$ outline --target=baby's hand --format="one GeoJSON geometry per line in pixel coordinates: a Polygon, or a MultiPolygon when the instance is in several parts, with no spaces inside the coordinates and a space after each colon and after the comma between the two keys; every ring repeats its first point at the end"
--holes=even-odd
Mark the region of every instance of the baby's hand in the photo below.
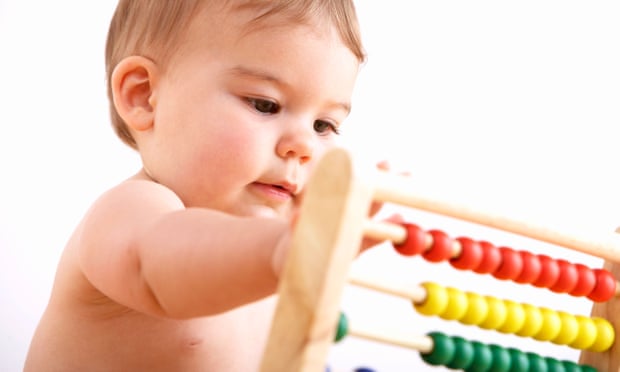
{"type": "MultiPolygon", "coordinates": [[[[360,253],[372,247],[382,243],[383,241],[366,237],[363,237],[360,253]]],[[[377,201],[373,201],[370,208],[369,213],[369,218],[374,217],[381,209],[384,203],[377,201]]],[[[394,214],[383,220],[384,222],[400,223],[404,222],[403,217],[397,214],[394,214]]],[[[385,172],[390,171],[390,164],[386,161],[382,161],[377,164],[378,169],[385,172]]],[[[398,172],[398,174],[408,176],[410,172],[398,172]]]]}
{"type": "MultiPolygon", "coordinates": [[[[382,207],[383,203],[381,202],[373,201],[370,208],[369,215],[371,218],[379,212],[382,207]]],[[[390,166],[388,162],[388,161],[383,160],[385,161],[381,161],[376,165],[379,170],[384,171],[386,172],[390,170],[390,166]]]]}
{"type": "MultiPolygon", "coordinates": [[[[289,229],[283,235],[281,240],[272,257],[272,266],[276,275],[279,275],[285,260],[288,249],[291,242],[292,234],[295,225],[299,216],[299,208],[303,195],[301,194],[296,197],[290,212],[287,217],[288,219],[289,229]]],[[[359,253],[384,242],[381,240],[375,239],[368,237],[363,237],[359,253]]],[[[378,201],[373,201],[369,210],[369,218],[373,217],[381,210],[383,203],[378,201]]],[[[382,220],[386,222],[401,223],[405,220],[398,214],[394,214],[382,220]]],[[[389,171],[390,167],[388,161],[382,161],[377,164],[377,168],[382,171],[389,171]]],[[[399,174],[408,175],[408,172],[399,172],[399,174]]]]}

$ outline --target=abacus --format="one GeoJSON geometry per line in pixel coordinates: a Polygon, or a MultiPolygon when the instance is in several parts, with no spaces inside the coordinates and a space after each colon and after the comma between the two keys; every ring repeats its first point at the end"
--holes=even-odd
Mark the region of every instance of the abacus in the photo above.
{"type": "Polygon", "coordinates": [[[261,372],[325,371],[327,354],[331,345],[347,334],[415,349],[428,364],[461,370],[528,371],[620,371],[620,356],[615,347],[614,298],[617,294],[614,262],[620,262],[620,234],[588,239],[438,201],[416,196],[402,183],[376,175],[364,178],[345,149],[335,149],[324,155],[308,184],[278,290],[278,302],[261,366],[261,372]],[[391,241],[394,249],[404,256],[419,255],[431,262],[447,261],[452,267],[562,294],[585,297],[596,303],[591,317],[569,313],[465,291],[431,282],[406,290],[398,290],[348,275],[350,264],[355,259],[364,236],[391,241]],[[508,333],[583,350],[580,364],[559,360],[493,344],[486,344],[438,332],[397,340],[359,330],[348,330],[346,316],[340,312],[340,301],[344,286],[349,283],[407,298],[421,314],[508,333]],[[581,264],[505,247],[498,248],[489,242],[452,237],[440,230],[424,230],[412,223],[390,223],[374,221],[367,217],[372,201],[390,202],[452,217],[521,235],[605,259],[605,268],[589,268],[581,264]]]}

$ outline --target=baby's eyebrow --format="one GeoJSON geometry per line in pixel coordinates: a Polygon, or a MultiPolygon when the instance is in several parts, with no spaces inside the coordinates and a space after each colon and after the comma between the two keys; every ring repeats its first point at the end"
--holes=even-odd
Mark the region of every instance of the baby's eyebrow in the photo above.
{"type": "MultiPolygon", "coordinates": [[[[281,86],[288,88],[291,87],[284,80],[275,75],[270,72],[254,68],[239,65],[229,69],[229,74],[243,77],[247,77],[265,81],[281,86]]],[[[351,110],[351,104],[348,102],[329,101],[328,105],[342,110],[348,115],[351,110]]]]}
{"type": "Polygon", "coordinates": [[[229,73],[233,75],[244,76],[268,81],[273,82],[279,85],[286,85],[281,79],[269,72],[243,66],[236,66],[230,69],[229,68],[229,73]]]}

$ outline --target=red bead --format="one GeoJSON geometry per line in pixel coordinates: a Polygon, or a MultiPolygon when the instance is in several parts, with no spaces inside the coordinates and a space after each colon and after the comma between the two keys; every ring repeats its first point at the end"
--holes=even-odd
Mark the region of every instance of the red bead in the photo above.
{"type": "Polygon", "coordinates": [[[559,266],[557,261],[545,255],[538,255],[541,265],[541,272],[537,280],[532,283],[532,285],[543,288],[549,288],[555,284],[559,278],[560,272],[559,266]]]}
{"type": "Polygon", "coordinates": [[[608,271],[601,269],[593,269],[594,273],[596,277],[596,284],[594,289],[588,296],[589,299],[596,302],[602,302],[606,301],[610,299],[614,296],[616,289],[616,283],[615,279],[608,271]]]}
{"type": "Polygon", "coordinates": [[[451,258],[453,253],[454,243],[453,239],[440,230],[429,230],[428,233],[432,235],[433,239],[433,243],[430,249],[421,255],[428,261],[433,262],[439,262],[447,260],[451,258]]]}
{"type": "Polygon", "coordinates": [[[575,264],[576,269],[578,274],[578,280],[576,285],[573,290],[569,292],[570,295],[578,297],[585,296],[589,295],[594,289],[596,285],[597,280],[594,271],[590,268],[584,265],[580,264],[575,264]]]}
{"type": "Polygon", "coordinates": [[[481,274],[494,273],[500,265],[502,260],[501,254],[495,246],[488,242],[484,241],[480,241],[479,244],[483,252],[483,256],[481,261],[478,267],[474,269],[474,272],[481,274]]]}
{"type": "Polygon", "coordinates": [[[518,277],[521,272],[523,268],[523,261],[521,255],[516,251],[510,248],[506,247],[500,247],[499,251],[502,257],[501,263],[495,272],[491,273],[495,278],[505,280],[512,280],[518,277]]]}
{"type": "Polygon", "coordinates": [[[566,293],[570,292],[574,289],[577,284],[579,277],[578,272],[576,266],[569,262],[561,259],[557,261],[559,266],[560,272],[559,277],[557,281],[554,285],[550,287],[550,290],[559,293],[566,293]]]}
{"type": "Polygon", "coordinates": [[[393,243],[393,246],[398,253],[405,256],[411,256],[423,253],[427,249],[428,237],[427,233],[415,224],[407,223],[400,224],[405,228],[407,232],[406,236],[405,241],[399,244],[393,243]]]}
{"type": "Polygon", "coordinates": [[[539,257],[527,251],[519,251],[523,262],[523,267],[521,272],[518,277],[514,279],[515,282],[523,284],[530,284],[537,280],[542,270],[542,266],[539,257]]]}
{"type": "Polygon", "coordinates": [[[460,243],[461,248],[461,252],[458,256],[453,258],[449,261],[452,266],[458,269],[465,270],[472,270],[478,267],[483,257],[483,252],[479,244],[475,241],[469,238],[465,237],[460,237],[455,239],[460,243]]]}

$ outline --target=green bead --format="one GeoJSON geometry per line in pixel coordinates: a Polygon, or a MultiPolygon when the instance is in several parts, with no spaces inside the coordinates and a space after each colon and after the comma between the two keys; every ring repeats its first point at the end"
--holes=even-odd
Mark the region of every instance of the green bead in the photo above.
{"type": "Polygon", "coordinates": [[[517,349],[513,348],[509,348],[508,351],[510,355],[511,359],[511,365],[510,372],[526,372],[530,370],[530,364],[529,359],[525,353],[517,349]]]}
{"type": "Polygon", "coordinates": [[[529,360],[529,371],[534,372],[548,372],[548,368],[545,359],[537,354],[529,352],[526,354],[529,360]]]}
{"type": "Polygon", "coordinates": [[[474,359],[472,363],[469,367],[464,370],[467,372],[485,372],[490,371],[493,365],[493,356],[490,348],[486,345],[476,341],[471,341],[472,345],[474,348],[474,359]]]}
{"type": "Polygon", "coordinates": [[[584,372],[597,372],[597,369],[589,365],[581,365],[581,371],[584,372]]]}
{"type": "Polygon", "coordinates": [[[433,339],[433,350],[429,353],[421,353],[421,358],[428,364],[439,366],[439,365],[444,366],[451,362],[454,358],[456,346],[452,338],[439,332],[432,332],[427,335],[433,339]]]}
{"type": "Polygon", "coordinates": [[[470,366],[474,359],[474,348],[470,342],[461,337],[455,336],[452,339],[455,346],[455,353],[453,359],[448,363],[445,366],[451,369],[464,369],[470,366]]]}
{"type": "Polygon", "coordinates": [[[566,372],[566,370],[563,364],[559,361],[553,358],[547,357],[544,358],[547,364],[547,368],[548,372],[566,372]]]}
{"type": "Polygon", "coordinates": [[[489,348],[492,354],[493,368],[492,370],[495,372],[509,372],[511,367],[511,356],[508,350],[498,345],[489,345],[489,348]]]}
{"type": "Polygon", "coordinates": [[[335,342],[339,342],[340,341],[345,337],[348,332],[348,320],[345,314],[341,312],[340,315],[337,329],[335,337],[335,342]]]}
{"type": "Polygon", "coordinates": [[[576,363],[575,363],[571,361],[566,361],[566,360],[561,362],[564,368],[565,372],[582,372],[582,367],[576,363]]]}

